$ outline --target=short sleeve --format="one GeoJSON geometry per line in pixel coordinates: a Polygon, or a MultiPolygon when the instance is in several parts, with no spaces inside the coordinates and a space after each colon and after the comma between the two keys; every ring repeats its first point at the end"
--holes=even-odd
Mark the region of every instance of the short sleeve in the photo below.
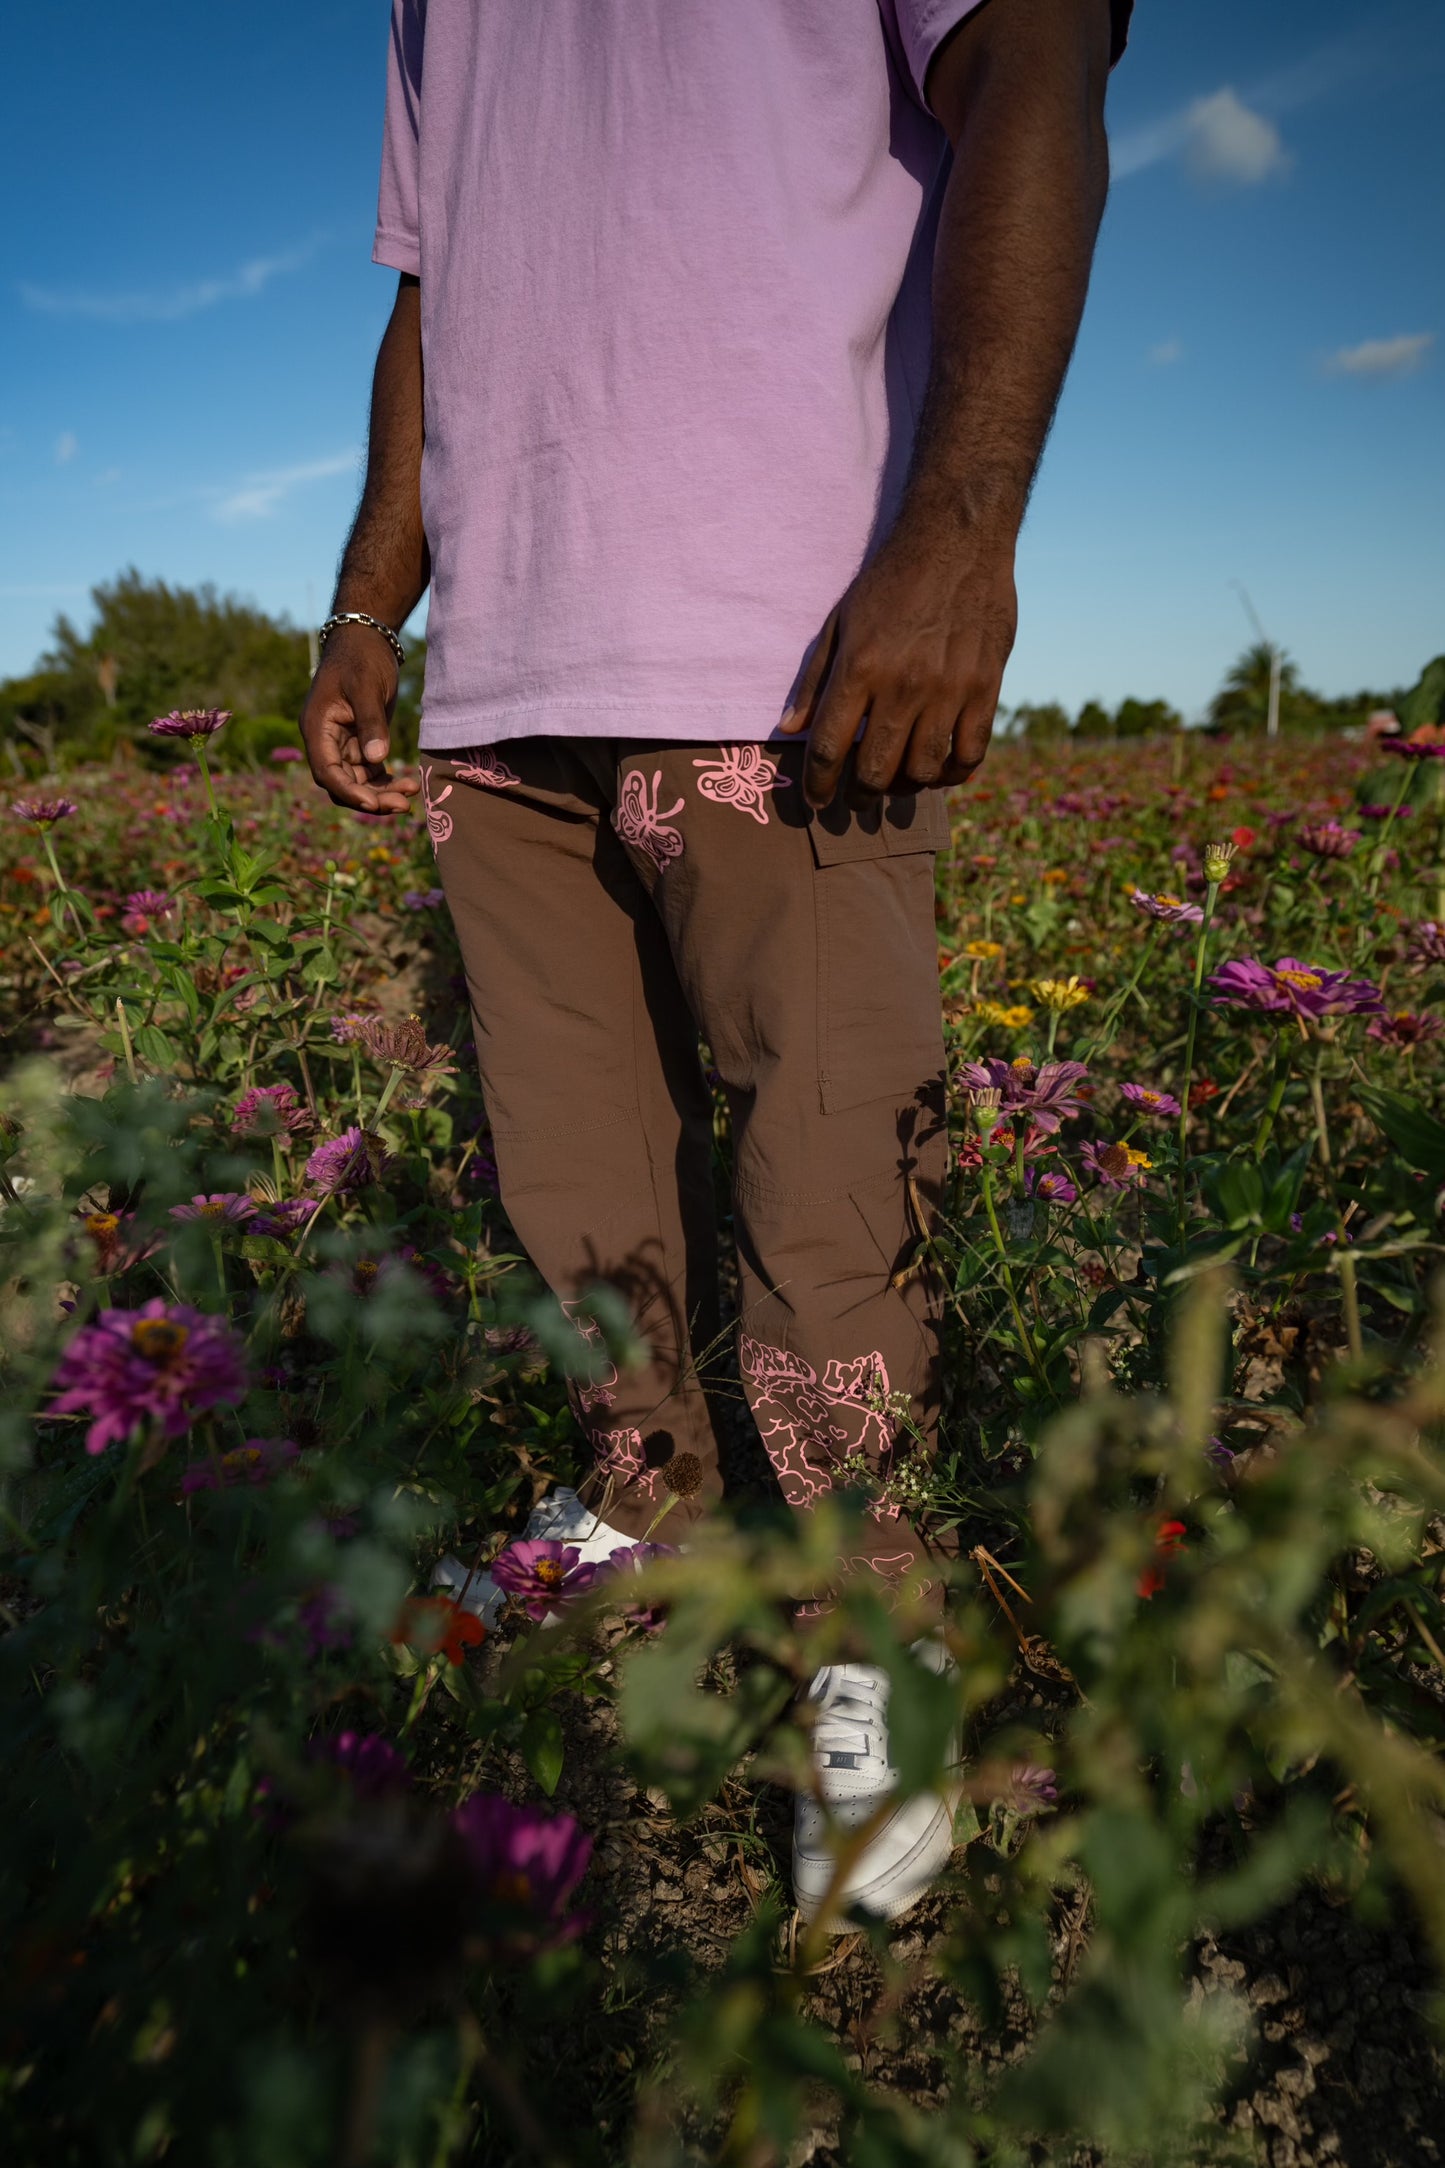
{"type": "Polygon", "coordinates": [[[422,74],[426,0],[393,0],[389,50],[378,213],[372,256],[374,262],[414,276],[420,276],[419,165],[422,74]]]}
{"type": "MultiPolygon", "coordinates": [[[[938,49],[957,25],[983,5],[985,0],[879,0],[884,22],[899,55],[908,85],[920,106],[927,107],[923,89],[929,65],[938,49]]],[[[1111,24],[1111,66],[1122,56],[1135,0],[1110,0],[1111,24]]]]}

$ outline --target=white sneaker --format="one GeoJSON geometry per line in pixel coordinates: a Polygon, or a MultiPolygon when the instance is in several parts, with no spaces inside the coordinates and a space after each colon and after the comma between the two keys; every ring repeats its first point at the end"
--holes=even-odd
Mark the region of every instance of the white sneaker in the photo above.
{"type": "MultiPolygon", "coordinates": [[[[796,1800],[792,1860],[795,1903],[804,1922],[815,1919],[834,1879],[836,1841],[871,1817],[895,1789],[898,1777],[890,1762],[887,1723],[889,1676],[880,1666],[851,1663],[824,1667],[815,1676],[806,1695],[817,1711],[811,1738],[817,1796],[801,1793],[796,1800]]],[[[953,1850],[954,1791],[925,1793],[901,1802],[875,1832],[832,1897],[830,1926],[842,1928],[844,1912],[851,1906],[880,1919],[893,1920],[909,1909],[923,1895],[953,1850]]],[[[914,1653],[933,1669],[947,1670],[951,1663],[940,1643],[930,1640],[918,1643],[914,1653]]]]}
{"type": "MultiPolygon", "coordinates": [[[[563,1542],[577,1550],[580,1563],[600,1563],[607,1560],[615,1549],[637,1540],[611,1527],[582,1502],[573,1488],[559,1486],[532,1509],[521,1540],[563,1542]]],[[[505,1605],[507,1594],[484,1568],[470,1569],[454,1555],[447,1555],[434,1568],[431,1585],[450,1595],[460,1605],[491,1627],[505,1605]]],[[[546,1623],[552,1623],[560,1614],[549,1612],[546,1623]]]]}

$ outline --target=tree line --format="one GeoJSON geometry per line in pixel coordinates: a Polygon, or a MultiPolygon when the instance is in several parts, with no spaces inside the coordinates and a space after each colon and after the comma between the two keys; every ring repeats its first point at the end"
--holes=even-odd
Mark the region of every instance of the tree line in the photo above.
{"type": "MultiPolygon", "coordinates": [[[[277,745],[296,742],[295,722],[310,680],[308,632],[206,584],[193,589],[146,578],[132,568],[91,590],[93,622],[84,634],[63,614],[52,627],[51,646],[28,675],[0,681],[0,745],[8,742],[12,768],[38,756],[51,768],[57,758],[109,758],[132,747],[161,758],[144,727],[151,718],[178,706],[217,706],[231,710],[238,722],[217,745],[231,759],[263,759],[277,745]]],[[[1436,658],[1413,688],[1374,689],[1333,700],[1304,687],[1294,661],[1281,657],[1279,684],[1280,728],[1289,732],[1325,732],[1362,727],[1374,710],[1391,709],[1410,727],[1439,720],[1445,695],[1445,658],[1436,658]]],[[[1091,698],[1074,715],[1058,703],[1022,704],[1000,715],[1006,729],[1029,738],[1124,739],[1171,733],[1185,728],[1184,717],[1165,700],[1128,697],[1112,709],[1091,698]]],[[[1205,728],[1230,735],[1260,735],[1267,725],[1272,657],[1262,642],[1246,650],[1234,663],[1208,709],[1205,728]]],[[[404,756],[416,747],[426,643],[411,641],[397,706],[395,743],[404,756]]]]}

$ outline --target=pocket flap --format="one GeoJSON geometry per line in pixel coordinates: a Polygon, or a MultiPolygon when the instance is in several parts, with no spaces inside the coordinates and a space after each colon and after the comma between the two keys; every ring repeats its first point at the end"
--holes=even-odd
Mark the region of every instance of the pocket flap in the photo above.
{"type": "Polygon", "coordinates": [[[841,803],[813,813],[808,827],[815,859],[819,867],[875,858],[944,849],[949,845],[950,831],[945,792],[940,788],[922,788],[915,791],[896,792],[858,809],[841,803]]]}

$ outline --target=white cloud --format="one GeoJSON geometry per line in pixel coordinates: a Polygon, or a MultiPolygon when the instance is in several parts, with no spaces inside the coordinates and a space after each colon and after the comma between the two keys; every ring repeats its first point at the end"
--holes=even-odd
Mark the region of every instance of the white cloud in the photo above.
{"type": "Polygon", "coordinates": [[[1436,340],[1432,331],[1364,341],[1355,346],[1342,348],[1329,357],[1325,365],[1329,372],[1367,378],[1394,377],[1410,374],[1420,367],[1436,340]]]}
{"type": "Polygon", "coordinates": [[[74,459],[79,450],[79,440],[73,431],[65,431],[57,439],[54,450],[56,464],[63,465],[74,459]]]}
{"type": "Polygon", "coordinates": [[[46,288],[22,282],[19,289],[22,303],[33,312],[65,317],[80,317],[116,323],[175,322],[228,301],[251,298],[261,294],[274,278],[302,269],[320,246],[319,236],[299,247],[274,256],[253,258],[232,273],[167,289],[113,293],[46,288]]]}
{"type": "Polygon", "coordinates": [[[1197,180],[1246,186],[1257,185],[1288,168],[1290,162],[1275,123],[1245,104],[1232,88],[1227,87],[1196,101],[1187,111],[1183,154],[1187,168],[1197,180]]]}
{"type": "Polygon", "coordinates": [[[293,490],[310,482],[357,471],[360,457],[359,447],[328,457],[250,476],[238,487],[218,497],[213,509],[216,519],[227,522],[270,517],[293,490]]]}
{"type": "Polygon", "coordinates": [[[1152,365],[1159,366],[1169,366],[1181,360],[1185,351],[1182,341],[1175,336],[1149,347],[1146,360],[1152,365]]]}

